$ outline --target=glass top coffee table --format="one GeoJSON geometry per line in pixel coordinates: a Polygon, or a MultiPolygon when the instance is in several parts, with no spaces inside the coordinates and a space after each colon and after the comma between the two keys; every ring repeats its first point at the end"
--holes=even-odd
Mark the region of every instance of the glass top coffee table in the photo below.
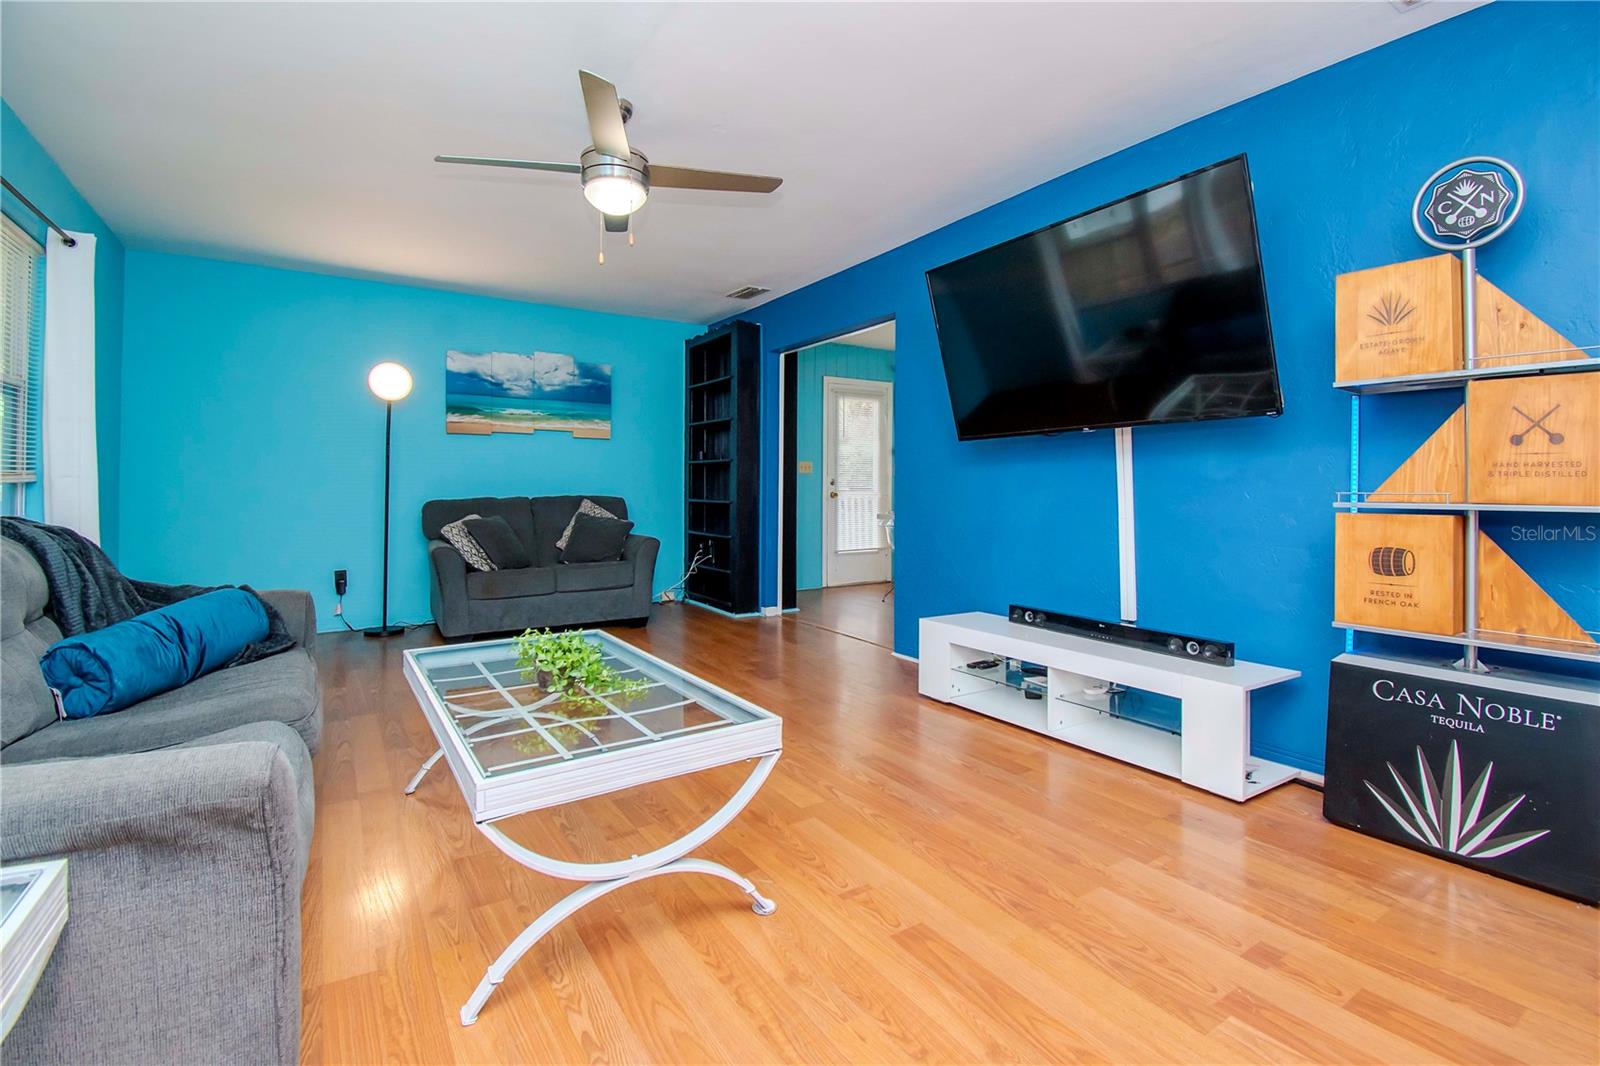
{"type": "Polygon", "coordinates": [[[488,998],[519,958],[556,925],[591,901],[625,885],[668,873],[704,873],[731,881],[750,895],[757,914],[771,914],[776,907],[747,879],[720,864],[685,857],[731,822],[761,788],[782,751],[782,720],[775,715],[601,631],[583,633],[630,687],[630,693],[583,690],[575,699],[540,688],[539,678],[518,668],[513,639],[405,651],[404,672],[439,746],[404,790],[410,795],[441,757],[448,763],[478,829],[514,862],[553,877],[587,883],[542,914],[500,954],[460,1012],[462,1024],[472,1024],[488,998]],[[684,836],[647,854],[607,863],[573,863],[540,855],[513,841],[493,823],[500,819],[747,759],[756,762],[748,778],[722,808],[684,836]]]}

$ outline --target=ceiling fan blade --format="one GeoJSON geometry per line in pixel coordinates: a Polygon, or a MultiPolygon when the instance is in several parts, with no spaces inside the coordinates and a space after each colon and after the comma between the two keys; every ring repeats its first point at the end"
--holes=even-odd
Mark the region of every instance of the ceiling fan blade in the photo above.
{"type": "Polygon", "coordinates": [[[607,80],[588,71],[580,70],[579,75],[594,147],[601,153],[626,159],[631,156],[631,150],[625,133],[620,101],[615,86],[607,80]]]}
{"type": "Polygon", "coordinates": [[[435,162],[501,167],[567,173],[580,173],[582,168],[578,164],[542,161],[435,155],[435,162]]]}
{"type": "Polygon", "coordinates": [[[783,179],[775,177],[722,172],[651,164],[649,170],[649,180],[652,187],[759,193],[771,193],[781,186],[783,179]]]}
{"type": "Polygon", "coordinates": [[[624,233],[628,231],[629,225],[629,216],[605,214],[604,218],[605,222],[605,231],[609,233],[624,233]]]}

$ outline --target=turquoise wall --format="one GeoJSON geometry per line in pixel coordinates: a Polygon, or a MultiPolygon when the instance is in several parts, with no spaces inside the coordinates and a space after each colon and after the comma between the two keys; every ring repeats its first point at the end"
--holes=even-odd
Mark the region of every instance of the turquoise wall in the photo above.
{"type": "MultiPolygon", "coordinates": [[[[1139,621],[1152,627],[1236,640],[1240,657],[1302,670],[1301,680],[1256,694],[1252,741],[1258,754],[1317,771],[1323,766],[1329,661],[1344,649],[1344,635],[1332,628],[1334,493],[1349,486],[1350,399],[1332,388],[1335,275],[1434,253],[1414,236],[1407,217],[1416,188],[1437,168],[1467,154],[1490,154],[1515,162],[1527,181],[1528,204],[1514,227],[1479,254],[1482,273],[1577,344],[1600,340],[1600,4],[1501,3],[1485,6],[1161,134],[742,314],[759,325],[771,372],[779,351],[894,317],[896,322],[896,652],[916,655],[918,618],[960,611],[1003,611],[1015,601],[1101,618],[1119,617],[1114,450],[1111,432],[957,442],[925,282],[926,270],[1241,152],[1249,155],[1266,283],[1285,402],[1284,416],[1135,429],[1139,621]]],[[[1600,575],[1593,542],[1522,543],[1510,529],[1501,541],[1585,627],[1600,628],[1600,575]]],[[[1377,454],[1405,454],[1383,440],[1400,433],[1415,443],[1438,423],[1455,396],[1389,396],[1363,402],[1363,445],[1377,454]]],[[[764,447],[763,604],[776,603],[777,439],[771,428],[764,447]]],[[[776,427],[776,372],[765,374],[764,426],[776,427]]],[[[1444,659],[1440,645],[1361,643],[1444,659]]],[[[1553,661],[1492,654],[1495,663],[1555,670],[1553,661]]],[[[1386,472],[1363,460],[1367,490],[1386,472]]]]}
{"type": "Polygon", "coordinates": [[[813,589],[823,586],[823,508],[827,487],[823,469],[823,377],[841,377],[890,382],[894,381],[894,351],[827,342],[799,351],[796,364],[796,461],[811,461],[814,472],[797,474],[796,537],[796,588],[813,589]]]}
{"type": "Polygon", "coordinates": [[[392,358],[412,370],[415,391],[395,407],[390,620],[428,621],[429,568],[418,521],[425,499],[481,495],[612,494],[627,498],[639,531],[662,539],[656,588],[675,581],[682,557],[683,341],[702,329],[690,324],[589,312],[443,291],[138,251],[128,254],[122,401],[130,416],[121,453],[122,506],[119,564],[132,576],[154,580],[305,588],[315,593],[321,628],[337,628],[330,576],[336,567],[350,570],[347,616],[356,627],[375,624],[379,613],[384,407],[365,387],[371,365],[392,358]],[[445,354],[449,350],[555,351],[614,366],[613,439],[580,441],[562,433],[473,437],[444,433],[445,354]]]}
{"type": "MultiPolygon", "coordinates": [[[[96,237],[96,428],[99,457],[100,520],[102,544],[114,555],[118,548],[119,503],[118,450],[122,424],[121,369],[125,252],[120,240],[90,204],[81,195],[8,104],[0,100],[0,172],[52,220],[69,231],[94,233],[96,237]]],[[[44,247],[46,226],[7,191],[0,194],[0,209],[44,247]]],[[[42,517],[42,492],[37,486],[27,493],[27,511],[35,517],[42,517]]]]}

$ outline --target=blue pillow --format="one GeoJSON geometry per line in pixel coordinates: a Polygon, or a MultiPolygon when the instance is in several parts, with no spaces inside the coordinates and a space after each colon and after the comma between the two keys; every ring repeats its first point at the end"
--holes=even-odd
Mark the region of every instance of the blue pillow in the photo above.
{"type": "Polygon", "coordinates": [[[159,608],[95,631],[67,638],[50,646],[40,663],[47,684],[59,692],[66,718],[86,718],[119,710],[160,693],[175,689],[227,664],[247,645],[267,637],[270,622],[257,595],[232,588],[212,591],[159,608]]]}

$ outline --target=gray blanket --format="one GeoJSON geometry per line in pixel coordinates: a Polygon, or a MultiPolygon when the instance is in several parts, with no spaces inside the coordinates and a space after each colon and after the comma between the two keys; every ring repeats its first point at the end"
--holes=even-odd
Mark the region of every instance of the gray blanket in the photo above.
{"type": "MultiPolygon", "coordinates": [[[[0,534],[22,545],[35,557],[46,575],[50,597],[48,612],[66,637],[94,631],[157,608],[214,590],[210,587],[162,584],[132,580],[121,573],[99,546],[71,529],[8,516],[0,519],[0,534]]],[[[279,612],[247,586],[234,586],[257,596],[270,622],[267,637],[246,646],[226,666],[237,666],[288,650],[296,644],[279,612]]]]}

